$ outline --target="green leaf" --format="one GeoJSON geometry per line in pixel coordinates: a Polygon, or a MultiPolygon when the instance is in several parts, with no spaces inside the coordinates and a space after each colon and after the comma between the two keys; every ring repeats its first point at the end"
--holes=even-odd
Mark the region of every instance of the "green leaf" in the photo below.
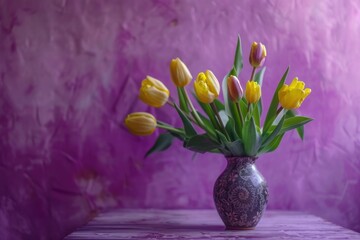
{"type": "Polygon", "coordinates": [[[220,129],[220,128],[219,124],[218,124],[214,113],[211,108],[209,104],[205,104],[198,100],[198,99],[194,93],[195,98],[200,106],[207,115],[209,118],[211,122],[214,129],[220,129]]]}
{"type": "Polygon", "coordinates": [[[261,117],[262,113],[262,108],[263,110],[262,103],[262,99],[261,97],[257,103],[257,108],[259,112],[259,116],[261,117]]]}
{"type": "Polygon", "coordinates": [[[241,134],[241,121],[240,117],[237,113],[236,107],[235,103],[232,102],[228,93],[227,84],[227,78],[231,75],[238,76],[240,73],[243,67],[242,49],[241,44],[241,39],[239,35],[238,37],[237,46],[235,51],[234,64],[232,68],[229,73],[225,76],[222,82],[222,87],[224,102],[225,109],[228,115],[232,117],[233,118],[235,122],[235,126],[236,130],[239,135],[241,134]]]}
{"type": "MultiPolygon", "coordinates": [[[[302,141],[304,138],[304,126],[301,126],[297,128],[297,130],[298,134],[302,141]]],[[[296,116],[296,112],[293,110],[288,110],[286,114],[286,117],[292,117],[296,116]]]]}
{"type": "MultiPolygon", "coordinates": [[[[258,127],[260,127],[260,120],[262,113],[262,98],[261,97],[257,103],[256,102],[256,107],[255,109],[259,112],[255,113],[259,116],[255,116],[259,119],[255,119],[255,121],[258,127]]],[[[263,67],[260,71],[256,73],[254,77],[254,81],[256,82],[262,87],[263,80],[265,71],[266,71],[266,67],[263,67]]]]}
{"type": "Polygon", "coordinates": [[[214,103],[218,111],[225,110],[225,107],[222,102],[220,102],[217,98],[216,100],[215,98],[214,103]]]}
{"type": "Polygon", "coordinates": [[[214,129],[215,129],[213,125],[209,119],[204,116],[204,115],[197,111],[198,116],[199,116],[202,121],[204,125],[203,127],[204,127],[207,133],[212,136],[213,140],[216,138],[216,134],[214,129]]]}
{"type": "Polygon", "coordinates": [[[219,140],[221,143],[221,147],[219,147],[219,150],[226,156],[231,156],[231,152],[227,149],[226,145],[229,143],[225,135],[221,132],[217,130],[215,130],[219,139],[219,140]]]}
{"type": "Polygon", "coordinates": [[[224,78],[222,82],[222,86],[223,96],[224,101],[225,109],[228,115],[231,115],[230,104],[233,104],[229,96],[228,91],[227,83],[227,79],[229,75],[228,73],[224,78]]]}
{"type": "Polygon", "coordinates": [[[182,141],[184,141],[186,137],[186,135],[184,131],[184,129],[180,128],[175,128],[172,126],[168,124],[161,121],[157,120],[157,124],[160,125],[167,127],[166,130],[167,131],[175,137],[176,137],[182,141]]]}
{"type": "Polygon", "coordinates": [[[303,134],[304,125],[313,120],[310,118],[299,116],[295,116],[295,113],[291,111],[287,111],[286,113],[281,119],[277,126],[273,125],[271,126],[267,132],[270,132],[270,134],[267,133],[265,134],[266,142],[264,140],[259,152],[262,153],[271,152],[277,149],[285,133],[286,132],[292,130],[296,128],[300,137],[304,135],[303,134]],[[279,129],[282,122],[284,122],[283,123],[280,130],[279,129]],[[273,138],[271,141],[269,139],[273,138]]]}
{"type": "Polygon", "coordinates": [[[262,142],[261,147],[266,147],[266,145],[273,141],[278,135],[280,131],[281,130],[285,120],[285,116],[283,116],[278,124],[275,128],[271,133],[269,136],[265,137],[262,138],[262,142]]]}
{"type": "Polygon", "coordinates": [[[185,141],[186,137],[186,135],[185,134],[181,134],[174,132],[170,130],[167,130],[171,135],[177,138],[182,141],[185,141]]]}
{"type": "Polygon", "coordinates": [[[240,101],[240,108],[242,112],[243,118],[244,116],[244,119],[247,114],[248,108],[247,110],[248,106],[245,98],[244,96],[240,101]]]}
{"type": "Polygon", "coordinates": [[[212,129],[214,128],[210,120],[201,113],[198,111],[197,112],[197,113],[204,124],[207,128],[212,128],[212,129]]]}
{"type": "Polygon", "coordinates": [[[257,104],[253,104],[253,115],[256,126],[258,126],[260,129],[260,114],[259,105],[257,104]]]}
{"type": "Polygon", "coordinates": [[[229,75],[230,74],[226,75],[224,79],[223,78],[222,87],[225,105],[225,110],[228,116],[230,116],[234,119],[235,123],[235,127],[238,134],[240,135],[241,133],[241,120],[239,115],[237,112],[236,105],[230,98],[227,87],[227,78],[229,75]]]}
{"type": "Polygon", "coordinates": [[[192,151],[201,153],[208,152],[212,151],[222,146],[211,140],[207,134],[203,134],[201,135],[197,135],[190,138],[186,141],[184,143],[184,147],[192,151]]]}
{"type": "Polygon", "coordinates": [[[225,110],[221,110],[218,112],[222,122],[224,125],[225,126],[229,120],[229,116],[226,114],[225,110]]]}
{"type": "Polygon", "coordinates": [[[242,129],[242,138],[244,145],[245,153],[249,156],[256,156],[259,146],[259,135],[256,129],[256,126],[253,117],[251,117],[250,120],[247,121],[246,120],[242,129]]]}
{"type": "Polygon", "coordinates": [[[290,117],[285,119],[284,123],[280,131],[280,134],[284,133],[293,129],[300,127],[313,120],[313,119],[306,117],[300,116],[296,116],[294,117],[290,117]]]}
{"type": "Polygon", "coordinates": [[[216,153],[223,154],[220,150],[221,149],[215,149],[208,152],[212,153],[216,153]]]}
{"type": "MultiPolygon", "coordinates": [[[[236,104],[232,102],[229,104],[230,114],[231,112],[230,116],[234,119],[236,132],[239,134],[237,135],[241,135],[242,125],[240,116],[237,110],[236,104]]],[[[244,114],[243,116],[245,116],[244,114]]]]}
{"type": "Polygon", "coordinates": [[[254,77],[254,81],[256,82],[261,86],[262,86],[264,74],[266,70],[266,67],[263,67],[260,71],[256,73],[254,77]]]}
{"type": "Polygon", "coordinates": [[[272,140],[272,142],[263,148],[261,148],[259,152],[262,153],[272,152],[273,151],[277,149],[280,144],[281,141],[284,135],[284,133],[279,135],[272,140]]]}
{"type": "Polygon", "coordinates": [[[235,130],[235,125],[234,121],[232,117],[227,117],[229,118],[228,121],[225,126],[226,130],[227,131],[229,135],[231,140],[234,141],[238,139],[239,137],[235,130]]]}
{"type": "Polygon", "coordinates": [[[173,138],[173,136],[169,133],[162,133],[164,134],[160,134],[157,139],[153,146],[149,149],[145,155],[145,158],[151,154],[155,152],[163,151],[167,149],[171,146],[173,138]]]}
{"type": "Polygon", "coordinates": [[[218,130],[215,130],[217,135],[218,135],[219,140],[225,147],[225,145],[228,141],[226,137],[223,133],[218,130]]]}
{"type": "Polygon", "coordinates": [[[237,46],[236,46],[234,62],[234,68],[236,72],[236,76],[238,76],[243,67],[243,62],[242,51],[241,40],[240,35],[238,35],[237,46]]]}
{"type": "Polygon", "coordinates": [[[246,156],[243,144],[241,140],[239,139],[233,142],[230,142],[226,144],[227,150],[228,148],[231,153],[231,156],[246,156]]]}
{"type": "Polygon", "coordinates": [[[279,82],[274,94],[270,105],[267,114],[264,125],[264,128],[263,132],[266,132],[268,129],[272,124],[272,123],[276,117],[276,114],[279,101],[278,96],[278,92],[283,85],[285,81],[289,71],[289,67],[288,67],[281,79],[280,82],[279,82]]]}
{"type": "Polygon", "coordinates": [[[195,130],[190,121],[188,118],[177,105],[178,104],[174,104],[177,111],[182,120],[184,127],[185,132],[187,137],[191,137],[198,134],[197,133],[196,130],[195,130]]]}
{"type": "Polygon", "coordinates": [[[185,94],[184,92],[184,88],[177,87],[178,96],[180,105],[180,109],[186,113],[189,113],[190,111],[188,107],[187,99],[186,98],[184,94],[185,94]]]}
{"type": "Polygon", "coordinates": [[[234,66],[233,67],[227,75],[228,78],[231,74],[232,75],[237,76],[237,74],[238,76],[237,71],[234,66]]]}

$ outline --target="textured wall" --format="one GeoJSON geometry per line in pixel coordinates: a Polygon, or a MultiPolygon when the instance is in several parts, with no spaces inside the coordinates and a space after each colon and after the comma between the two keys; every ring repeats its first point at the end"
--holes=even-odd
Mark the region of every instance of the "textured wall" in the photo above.
{"type": "MultiPolygon", "coordinates": [[[[360,206],[358,202],[360,195],[360,113],[360,75],[357,68],[360,51],[360,1],[322,1],[302,0],[254,1],[250,0],[236,1],[126,1],[42,1],[0,0],[0,231],[4,239],[57,239],[84,223],[100,210],[113,207],[200,208],[213,208],[212,191],[213,183],[225,166],[225,161],[221,156],[208,154],[198,155],[192,160],[192,153],[184,150],[178,142],[168,151],[143,160],[144,154],[156,138],[156,134],[150,137],[137,137],[130,135],[122,125],[123,118],[131,111],[149,111],[160,119],[176,125],[181,125],[175,113],[167,106],[160,109],[151,109],[136,99],[140,81],[148,74],[163,80],[174,94],[174,89],[169,78],[168,66],[170,59],[178,56],[186,62],[193,74],[209,68],[220,78],[230,69],[238,32],[242,37],[245,57],[253,40],[262,41],[268,48],[267,69],[263,90],[265,101],[269,101],[271,94],[287,65],[291,66],[290,77],[299,76],[314,91],[302,106],[301,112],[316,119],[306,127],[305,142],[299,141],[295,132],[286,136],[279,150],[258,159],[258,167],[267,180],[270,188],[269,208],[306,210],[343,226],[360,231],[360,206]]],[[[240,79],[244,85],[250,74],[250,65],[246,64],[240,79]]]]}

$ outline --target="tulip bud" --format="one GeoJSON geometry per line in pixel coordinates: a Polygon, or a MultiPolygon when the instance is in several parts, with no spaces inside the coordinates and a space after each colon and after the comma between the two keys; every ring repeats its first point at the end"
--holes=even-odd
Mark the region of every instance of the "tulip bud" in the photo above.
{"type": "Polygon", "coordinates": [[[142,82],[141,87],[139,93],[139,98],[145,103],[151,106],[156,107],[160,107],[164,105],[167,101],[169,97],[169,91],[164,84],[160,81],[150,76],[147,76],[142,82]]]}
{"type": "Polygon", "coordinates": [[[227,78],[227,85],[229,94],[232,101],[238,101],[242,98],[243,94],[243,90],[239,81],[237,77],[232,75],[227,78]]]}
{"type": "Polygon", "coordinates": [[[261,43],[253,42],[251,47],[249,59],[250,63],[254,68],[261,67],[263,64],[265,60],[265,58],[267,54],[265,46],[261,43]]]}
{"type": "Polygon", "coordinates": [[[253,81],[248,81],[246,85],[245,93],[245,97],[248,103],[255,103],[260,99],[261,95],[261,90],[260,86],[257,82],[253,81]]]}
{"type": "Polygon", "coordinates": [[[144,112],[136,112],[128,115],[125,120],[125,124],[126,126],[132,134],[140,136],[150,135],[155,131],[157,124],[155,117],[151,114],[144,112]]]}
{"type": "Polygon", "coordinates": [[[217,79],[213,73],[209,70],[208,69],[205,73],[201,72],[198,74],[197,78],[194,82],[194,87],[196,95],[199,100],[204,103],[211,103],[219,96],[220,90],[220,85],[217,79]]]}
{"type": "Polygon", "coordinates": [[[177,87],[183,87],[189,84],[189,83],[192,79],[192,76],[189,70],[185,64],[178,58],[171,60],[170,67],[171,78],[174,83],[177,87]]]}
{"type": "Polygon", "coordinates": [[[280,104],[284,109],[296,109],[300,107],[302,103],[305,99],[311,92],[310,88],[303,89],[305,88],[305,83],[301,81],[298,80],[298,78],[294,78],[292,82],[289,86],[285,84],[282,86],[278,93],[278,96],[280,104]]]}

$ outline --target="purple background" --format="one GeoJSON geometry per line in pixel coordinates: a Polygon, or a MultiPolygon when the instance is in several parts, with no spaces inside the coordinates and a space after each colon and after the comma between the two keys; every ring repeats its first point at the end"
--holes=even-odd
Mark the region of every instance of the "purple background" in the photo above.
{"type": "Polygon", "coordinates": [[[17,239],[21,238],[46,239],[60,238],[96,215],[99,211],[115,207],[136,208],[213,208],[212,189],[215,180],[226,164],[223,156],[210,154],[198,155],[192,160],[193,153],[185,150],[178,141],[168,151],[143,159],[144,154],[154,141],[158,132],[150,137],[138,137],[130,135],[121,123],[126,115],[133,111],[149,111],[162,120],[180,127],[180,122],[174,111],[167,106],[159,109],[149,108],[137,99],[138,86],[147,74],[163,80],[175,97],[176,92],[169,78],[169,61],[178,56],[186,63],[194,77],[200,71],[211,69],[220,80],[231,67],[237,34],[242,36],[245,59],[245,66],[240,78],[243,86],[251,73],[247,58],[251,41],[262,41],[268,49],[267,68],[263,89],[264,101],[268,103],[278,81],[288,65],[291,65],[289,78],[297,76],[314,90],[301,108],[300,112],[316,120],[306,126],[305,141],[301,143],[295,132],[287,134],[277,152],[260,157],[257,165],[267,180],[270,190],[269,208],[307,211],[349,228],[360,231],[360,149],[360,93],[360,74],[358,70],[360,50],[360,1],[315,1],[311,0],[291,1],[244,1],[133,1],[44,1],[0,0],[0,230],[3,239],[17,239]]]}

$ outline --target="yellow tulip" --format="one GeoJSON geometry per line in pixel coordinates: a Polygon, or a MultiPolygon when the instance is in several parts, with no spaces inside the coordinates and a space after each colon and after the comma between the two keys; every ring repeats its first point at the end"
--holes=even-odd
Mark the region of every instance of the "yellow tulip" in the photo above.
{"type": "Polygon", "coordinates": [[[300,107],[302,103],[305,99],[311,92],[311,91],[310,87],[305,89],[305,83],[301,81],[298,80],[298,78],[294,78],[292,82],[289,86],[285,84],[282,87],[279,91],[278,94],[279,101],[282,107],[289,110],[292,109],[296,109],[300,107]]]}
{"type": "Polygon", "coordinates": [[[126,126],[132,134],[136,135],[141,136],[151,135],[155,130],[157,125],[156,118],[151,114],[144,112],[136,112],[128,115],[125,120],[125,124],[126,126]]]}
{"type": "Polygon", "coordinates": [[[253,42],[251,47],[249,59],[250,64],[255,68],[262,66],[265,60],[265,58],[267,54],[266,47],[261,43],[253,42]]]}
{"type": "Polygon", "coordinates": [[[205,72],[200,72],[197,77],[197,78],[194,82],[194,87],[196,95],[199,100],[204,103],[211,103],[219,96],[220,90],[220,85],[217,79],[213,73],[209,70],[208,70],[204,73],[205,72]]]}
{"type": "Polygon", "coordinates": [[[183,87],[189,84],[192,79],[192,76],[189,70],[185,64],[178,58],[171,60],[170,67],[171,78],[174,83],[177,87],[183,87]]]}
{"type": "Polygon", "coordinates": [[[260,86],[257,82],[253,81],[248,81],[246,85],[245,96],[246,99],[248,103],[255,103],[260,99],[261,95],[261,90],[260,86]]]}
{"type": "Polygon", "coordinates": [[[160,107],[164,105],[167,101],[169,97],[169,91],[164,84],[160,81],[150,76],[146,76],[148,77],[142,81],[141,87],[139,93],[139,98],[145,103],[151,106],[156,107],[160,107]]]}

